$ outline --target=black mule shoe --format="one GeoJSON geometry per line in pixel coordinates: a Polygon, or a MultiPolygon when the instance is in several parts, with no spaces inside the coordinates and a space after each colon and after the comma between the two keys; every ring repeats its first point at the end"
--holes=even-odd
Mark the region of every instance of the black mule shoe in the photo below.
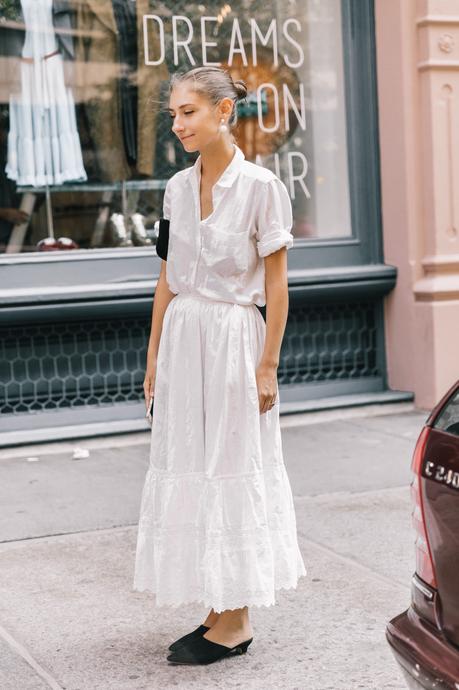
{"type": "Polygon", "coordinates": [[[174,651],[180,647],[183,644],[200,637],[206,633],[210,628],[204,625],[200,625],[200,626],[191,632],[183,636],[174,642],[169,646],[169,650],[174,651]]]}
{"type": "Polygon", "coordinates": [[[182,645],[171,654],[167,656],[167,660],[173,663],[180,664],[191,664],[206,665],[219,660],[227,656],[241,655],[245,653],[253,638],[251,638],[231,648],[227,646],[216,643],[202,636],[194,639],[189,642],[182,645]]]}

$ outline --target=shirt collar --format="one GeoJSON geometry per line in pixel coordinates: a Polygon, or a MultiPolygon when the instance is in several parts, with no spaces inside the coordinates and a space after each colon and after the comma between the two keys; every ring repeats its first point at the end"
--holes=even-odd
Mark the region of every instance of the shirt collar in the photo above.
{"type": "MultiPolygon", "coordinates": [[[[226,187],[230,187],[234,181],[240,169],[242,162],[245,158],[243,151],[235,144],[234,145],[235,152],[232,159],[215,184],[217,186],[226,187]]],[[[193,177],[193,181],[199,190],[201,171],[201,155],[200,153],[194,164],[190,169],[190,173],[193,177]]]]}

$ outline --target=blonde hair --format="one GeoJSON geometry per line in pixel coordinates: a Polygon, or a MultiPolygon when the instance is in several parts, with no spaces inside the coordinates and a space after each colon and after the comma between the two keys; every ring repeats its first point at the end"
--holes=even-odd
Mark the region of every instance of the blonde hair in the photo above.
{"type": "Polygon", "coordinates": [[[191,88],[195,91],[205,96],[213,105],[217,105],[223,98],[228,97],[232,99],[234,104],[228,123],[231,139],[235,144],[235,138],[231,131],[237,125],[237,102],[247,97],[247,87],[244,81],[240,79],[233,81],[230,73],[223,68],[212,66],[200,66],[183,73],[177,72],[173,74],[169,83],[169,96],[175,85],[187,82],[191,82],[191,88]]]}

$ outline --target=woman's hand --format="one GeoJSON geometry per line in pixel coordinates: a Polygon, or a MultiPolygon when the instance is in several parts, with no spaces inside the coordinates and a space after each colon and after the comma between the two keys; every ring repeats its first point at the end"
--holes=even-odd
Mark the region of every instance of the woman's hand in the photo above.
{"type": "Polygon", "coordinates": [[[154,396],[154,391],[156,372],[156,360],[150,359],[152,360],[148,360],[146,372],[144,381],[143,386],[144,391],[145,399],[146,410],[148,411],[149,403],[151,397],[154,396]]]}
{"type": "Polygon", "coordinates": [[[262,414],[272,409],[273,405],[276,401],[277,393],[277,366],[260,363],[256,370],[256,376],[260,413],[262,414]]]}
{"type": "Polygon", "coordinates": [[[2,208],[0,211],[0,218],[2,218],[8,222],[14,224],[18,224],[23,223],[29,220],[29,215],[24,211],[20,209],[12,208],[2,208]]]}

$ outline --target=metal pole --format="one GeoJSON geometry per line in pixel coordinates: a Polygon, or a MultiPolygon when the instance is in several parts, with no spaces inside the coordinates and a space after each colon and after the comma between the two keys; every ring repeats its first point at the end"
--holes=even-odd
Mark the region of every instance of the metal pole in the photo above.
{"type": "Polygon", "coordinates": [[[48,183],[46,183],[46,206],[47,216],[48,236],[54,239],[54,231],[52,213],[51,194],[49,188],[48,183]]]}

